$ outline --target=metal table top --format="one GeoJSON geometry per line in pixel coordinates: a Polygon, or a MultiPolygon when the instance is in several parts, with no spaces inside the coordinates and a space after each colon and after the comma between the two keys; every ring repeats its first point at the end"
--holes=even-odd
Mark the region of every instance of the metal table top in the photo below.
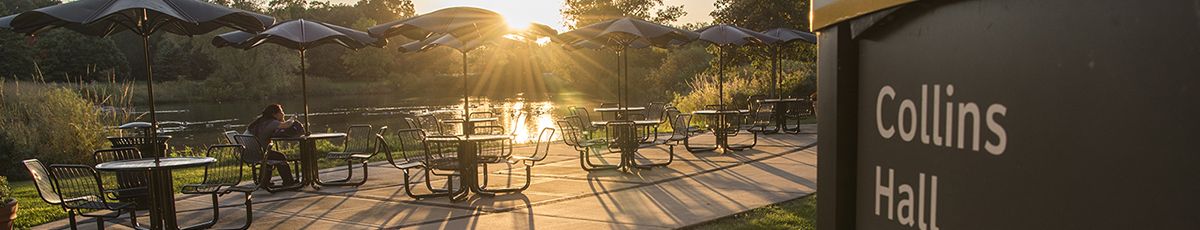
{"type": "Polygon", "coordinates": [[[149,158],[126,160],[121,160],[101,163],[94,166],[97,170],[108,171],[142,171],[154,169],[171,169],[191,167],[206,165],[217,161],[215,158],[207,157],[164,157],[162,158],[149,158]]]}

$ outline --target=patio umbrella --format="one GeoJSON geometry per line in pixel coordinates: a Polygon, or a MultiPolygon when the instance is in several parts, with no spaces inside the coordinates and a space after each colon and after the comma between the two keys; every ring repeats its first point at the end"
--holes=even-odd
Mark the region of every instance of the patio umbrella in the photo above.
{"type": "Polygon", "coordinates": [[[782,60],[780,53],[784,45],[799,41],[816,44],[817,40],[816,36],[811,33],[788,28],[778,28],[762,32],[765,34],[777,38],[777,42],[773,43],[774,49],[773,48],[772,75],[772,93],[781,98],[783,94],[779,93],[779,89],[781,70],[778,66],[782,64],[782,60]]]}
{"type": "MultiPolygon", "coordinates": [[[[665,47],[672,43],[683,44],[695,40],[699,34],[638,19],[625,17],[604,21],[579,28],[559,35],[553,39],[558,42],[572,46],[588,46],[585,42],[598,43],[602,47],[610,47],[619,48],[620,61],[627,63],[627,49],[632,46],[640,40],[650,45],[665,47]]],[[[628,82],[628,68],[626,67],[618,71],[618,99],[620,107],[628,107],[628,92],[627,88],[628,82]],[[626,82],[622,85],[621,81],[626,82]]]]}
{"type": "MultiPolygon", "coordinates": [[[[160,30],[175,34],[188,36],[208,33],[222,27],[227,27],[244,31],[261,31],[274,22],[274,18],[256,13],[230,8],[199,0],[79,0],[62,4],[50,6],[0,18],[0,28],[33,36],[41,32],[58,27],[63,27],[86,35],[103,36],[128,31],[135,33],[142,38],[151,124],[148,135],[156,135],[158,123],[156,117],[153,88],[153,78],[149,45],[149,36],[160,30]]],[[[161,152],[157,151],[152,156],[161,156],[161,152]]]]}
{"type": "Polygon", "coordinates": [[[221,47],[227,46],[244,49],[250,49],[266,43],[272,43],[299,51],[302,83],[302,94],[304,106],[304,117],[305,127],[312,127],[309,122],[309,114],[306,85],[305,51],[318,46],[329,44],[334,44],[354,50],[370,46],[382,47],[386,44],[386,40],[372,37],[364,32],[326,23],[301,19],[280,23],[260,33],[254,34],[238,31],[222,34],[214,38],[212,42],[214,46],[221,47]]]}
{"type": "MultiPolygon", "coordinates": [[[[430,13],[374,26],[367,30],[370,35],[377,38],[386,38],[399,35],[417,41],[406,44],[399,48],[403,52],[411,52],[427,50],[439,46],[449,47],[459,51],[463,58],[463,87],[464,119],[469,119],[469,82],[467,54],[471,51],[507,34],[513,34],[501,15],[489,10],[471,7],[453,7],[435,11],[430,13]]],[[[549,36],[558,32],[547,26],[534,23],[528,30],[515,32],[529,36],[549,36]]],[[[464,127],[464,134],[470,133],[464,127]]]]}
{"type": "Polygon", "coordinates": [[[718,77],[719,103],[723,109],[725,105],[723,94],[724,62],[723,55],[725,48],[735,46],[757,45],[777,42],[778,39],[765,34],[760,33],[747,29],[731,25],[722,24],[701,28],[695,32],[700,33],[699,40],[707,42],[718,46],[718,77]]]}

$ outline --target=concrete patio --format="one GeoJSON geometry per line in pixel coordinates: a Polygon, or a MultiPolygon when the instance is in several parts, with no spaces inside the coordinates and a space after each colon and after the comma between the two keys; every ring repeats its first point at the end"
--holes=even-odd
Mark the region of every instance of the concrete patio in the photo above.
{"type": "MultiPolygon", "coordinates": [[[[524,192],[489,197],[474,195],[466,201],[452,202],[445,198],[415,200],[406,196],[401,186],[403,173],[386,162],[371,163],[369,181],[361,187],[325,187],[319,190],[309,188],[292,192],[269,193],[261,190],[253,194],[254,229],[368,229],[389,228],[444,229],[482,228],[487,229],[658,229],[680,228],[735,214],[755,208],[804,196],[816,191],[816,141],[815,126],[809,126],[804,134],[780,134],[759,136],[758,146],[753,149],[723,154],[719,152],[690,153],[677,146],[675,161],[667,167],[625,172],[607,170],[592,172],[581,170],[577,152],[562,143],[553,144],[548,159],[533,167],[532,186],[524,192]]],[[[181,224],[187,225],[211,219],[210,198],[206,196],[178,196],[177,203],[181,224]]],[[[222,207],[217,228],[233,228],[243,224],[245,212],[241,205],[242,195],[232,194],[221,198],[222,207]]],[[[524,169],[493,165],[489,187],[519,186],[524,183],[524,169]]],[[[666,160],[666,145],[645,148],[640,152],[652,160],[666,160]]],[[[69,227],[66,219],[39,226],[35,229],[55,229],[69,227]]],[[[344,178],[344,168],[323,171],[322,178],[344,178]]],[[[95,228],[94,219],[81,218],[81,228],[95,228]]],[[[711,134],[692,138],[697,142],[712,143],[711,134]]],[[[129,229],[127,221],[107,225],[116,229],[129,229]]],[[[743,133],[731,141],[749,142],[750,133],[743,133]]],[[[527,154],[533,149],[527,146],[516,149],[515,154],[527,154]]],[[[615,162],[616,154],[609,154],[600,159],[615,162]]],[[[418,186],[416,192],[425,193],[424,186],[418,186]]],[[[140,222],[148,221],[143,212],[140,222]]]]}

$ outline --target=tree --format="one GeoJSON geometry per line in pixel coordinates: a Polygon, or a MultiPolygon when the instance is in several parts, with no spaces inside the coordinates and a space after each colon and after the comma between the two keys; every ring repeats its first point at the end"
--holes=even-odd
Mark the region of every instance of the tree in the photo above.
{"type": "Polygon", "coordinates": [[[111,39],[107,38],[87,36],[73,31],[63,30],[54,30],[37,37],[36,45],[38,65],[43,73],[44,80],[51,81],[65,81],[75,79],[99,79],[103,77],[107,77],[107,73],[114,73],[120,75],[126,75],[130,69],[126,58],[111,39]]]}
{"type": "MultiPolygon", "coordinates": [[[[710,13],[715,23],[735,25],[760,32],[776,28],[790,28],[809,32],[809,26],[808,16],[810,0],[719,0],[714,4],[717,9],[710,13]]],[[[743,64],[765,60],[770,57],[769,47],[752,47],[742,49],[726,58],[734,63],[743,64]]],[[[785,59],[810,61],[814,59],[815,53],[811,46],[803,45],[791,45],[781,52],[785,59]]]]}
{"type": "Polygon", "coordinates": [[[377,22],[388,22],[404,18],[407,18],[415,15],[415,8],[411,0],[359,0],[354,7],[360,11],[368,18],[377,22]]]}
{"type": "Polygon", "coordinates": [[[562,13],[567,20],[567,26],[570,28],[577,28],[581,26],[587,25],[606,20],[623,17],[631,17],[664,24],[676,21],[679,18],[687,14],[680,6],[668,6],[664,4],[662,0],[565,0],[565,8],[562,13]],[[651,9],[660,8],[652,13],[651,9]]]}

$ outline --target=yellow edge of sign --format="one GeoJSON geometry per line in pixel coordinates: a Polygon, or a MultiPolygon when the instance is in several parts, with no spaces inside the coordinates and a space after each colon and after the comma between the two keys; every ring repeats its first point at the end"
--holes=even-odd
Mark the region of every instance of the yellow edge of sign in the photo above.
{"type": "Polygon", "coordinates": [[[814,9],[810,19],[812,23],[811,27],[815,31],[823,29],[828,26],[850,19],[854,18],[877,11],[916,1],[917,0],[840,0],[828,4],[820,8],[814,9]]]}

